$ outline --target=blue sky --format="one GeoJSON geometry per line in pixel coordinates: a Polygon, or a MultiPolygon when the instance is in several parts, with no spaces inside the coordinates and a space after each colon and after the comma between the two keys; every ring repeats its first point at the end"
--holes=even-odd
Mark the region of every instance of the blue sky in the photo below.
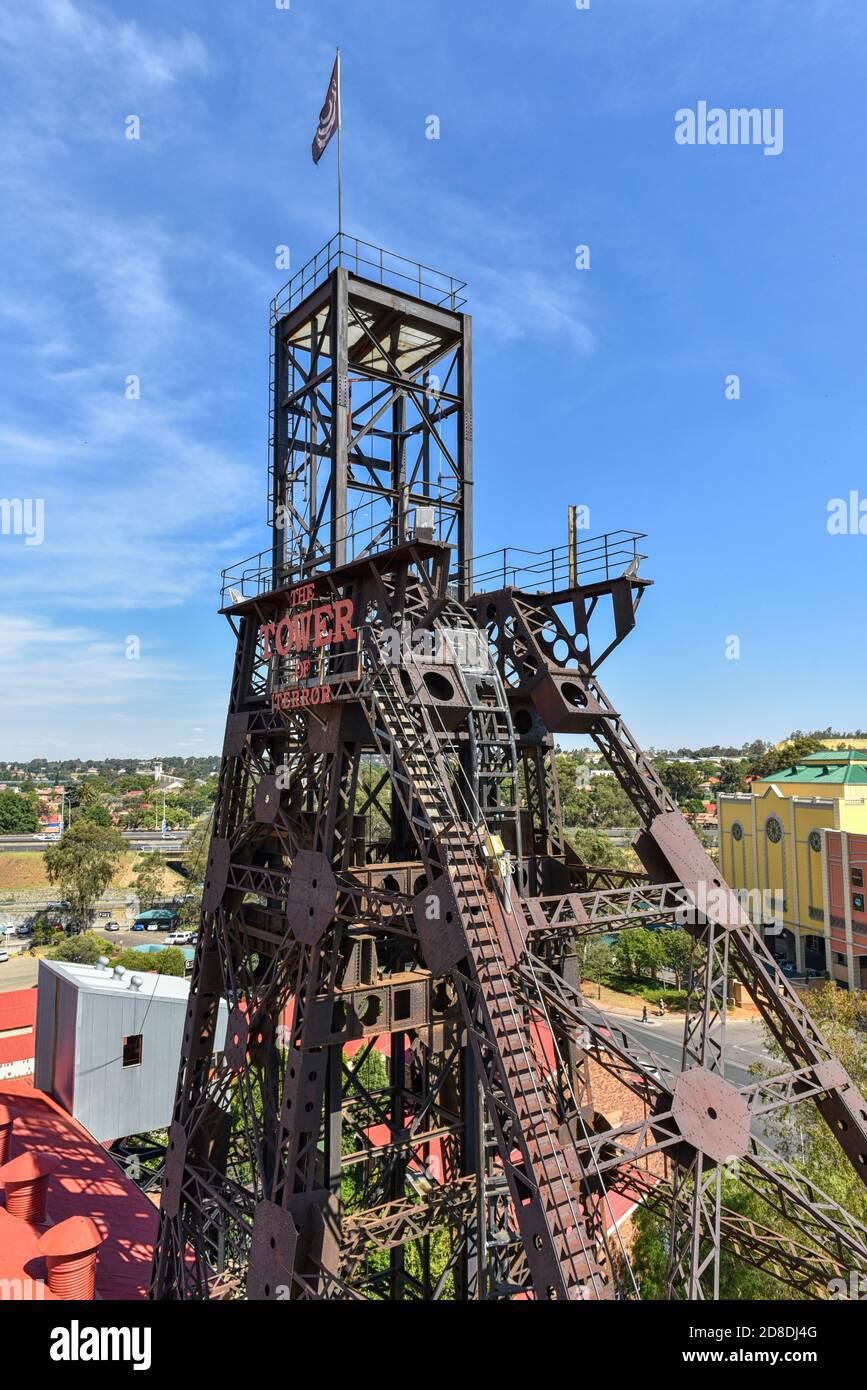
{"type": "Polygon", "coordinates": [[[295,269],[335,231],[334,149],[314,168],[308,151],[337,43],[343,51],[345,228],[469,280],[475,351],[476,547],[561,544],[568,502],[590,506],[592,533],[624,527],[647,532],[649,590],[635,632],[601,673],[609,694],[644,744],[661,746],[780,737],[795,727],[865,725],[866,648],[861,623],[866,536],[828,534],[828,501],[857,489],[865,498],[865,131],[863,97],[866,10],[845,2],[708,4],[700,0],[534,0],[441,0],[435,5],[349,0],[249,0],[229,5],[206,0],[11,0],[0,12],[3,216],[0,226],[0,498],[44,499],[44,543],[0,533],[0,757],[196,754],[220,749],[233,643],[217,610],[219,569],[266,545],[267,301],[287,276],[275,267],[275,246],[288,243],[295,269]],[[784,150],[774,158],[755,146],[681,146],[674,139],[676,111],[698,105],[783,109],[784,150]],[[575,245],[590,245],[590,270],[575,269],[575,245]],[[140,117],[141,140],[125,138],[127,116],[140,117]],[[728,375],[740,376],[740,400],[725,399],[728,375]],[[130,374],[141,378],[141,399],[124,395],[130,374]],[[740,660],[725,659],[728,636],[740,638],[740,660]],[[428,116],[440,117],[440,140],[426,139],[428,116]],[[128,638],[139,640],[140,660],[127,660],[128,638]]]}

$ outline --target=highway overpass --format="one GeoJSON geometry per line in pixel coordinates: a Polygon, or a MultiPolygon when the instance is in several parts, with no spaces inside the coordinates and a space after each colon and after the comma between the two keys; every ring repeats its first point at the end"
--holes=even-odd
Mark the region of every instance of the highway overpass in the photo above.
{"type": "MultiPolygon", "coordinates": [[[[178,858],[183,852],[189,833],[187,829],[167,831],[164,837],[160,831],[142,830],[126,830],[121,833],[130,850],[138,852],[154,852],[171,859],[178,858]]],[[[7,852],[28,852],[41,853],[52,840],[32,834],[15,834],[11,835],[0,835],[0,854],[7,852]]]]}

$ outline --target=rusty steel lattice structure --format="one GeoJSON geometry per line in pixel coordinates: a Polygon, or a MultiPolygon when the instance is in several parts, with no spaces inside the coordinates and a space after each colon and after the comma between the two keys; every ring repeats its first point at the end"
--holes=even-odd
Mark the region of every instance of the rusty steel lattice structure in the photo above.
{"type": "Polygon", "coordinates": [[[199,935],[162,1198],[152,1285],[153,1298],[434,1299],[597,1299],[640,1296],[611,1211],[615,1197],[647,1205],[669,1224],[671,1298],[716,1297],[723,1248],[807,1296],[820,1296],[830,1278],[867,1265],[867,1230],[771,1146],[774,1115],[797,1104],[817,1106],[859,1176],[867,1181],[867,1107],[598,682],[599,664],[629,633],[648,581],[640,574],[640,534],[620,532],[540,555],[510,550],[472,560],[471,334],[460,283],[341,236],[303,269],[273,306],[271,548],[224,575],[224,609],[237,644],[199,935]],[[581,992],[580,951],[590,936],[677,920],[691,902],[692,985],[679,1070],[651,1051],[581,992]],[[634,844],[643,873],[584,864],[562,831],[553,742],[562,732],[588,735],[641,816],[634,844]],[[726,1010],[731,980],[742,983],[789,1062],[779,1073],[740,1087],[726,1078],[726,1010]],[[733,1159],[741,1181],[768,1204],[767,1226],[727,1208],[722,1177],[733,1159]],[[635,1101],[634,1117],[612,1125],[593,1103],[593,1076],[614,1078],[635,1101]],[[231,1010],[223,1052],[214,1054],[219,999],[231,1010]]]}

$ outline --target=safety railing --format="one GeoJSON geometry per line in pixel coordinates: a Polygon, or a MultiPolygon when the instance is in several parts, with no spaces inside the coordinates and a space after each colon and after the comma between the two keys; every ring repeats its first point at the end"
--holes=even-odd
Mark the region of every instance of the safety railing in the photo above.
{"type": "MultiPolygon", "coordinates": [[[[224,606],[258,596],[275,588],[286,587],[309,580],[334,568],[330,550],[312,549],[296,545],[284,549],[283,555],[275,560],[274,549],[264,550],[250,556],[223,570],[221,576],[221,598],[224,606]]],[[[343,544],[347,563],[365,556],[389,549],[396,544],[393,518],[381,518],[362,524],[369,515],[369,504],[364,504],[337,519],[339,523],[335,528],[343,544]]],[[[326,520],[322,525],[326,535],[330,523],[326,520]]],[[[409,529],[407,538],[414,537],[414,531],[409,529]]]]}
{"type": "Polygon", "coordinates": [[[466,302],[466,283],[450,275],[345,233],[338,233],[327,242],[281,289],[271,302],[272,324],[287,313],[322,283],[339,266],[345,267],[357,276],[391,288],[398,289],[440,307],[458,311],[466,302]]]}
{"type": "MultiPolygon", "coordinates": [[[[486,592],[497,587],[543,592],[607,581],[629,574],[637,574],[644,556],[638,546],[647,533],[620,530],[579,541],[573,553],[568,545],[537,551],[509,546],[477,555],[452,571],[448,580],[454,594],[463,575],[468,593],[486,592]]],[[[285,554],[275,573],[274,552],[269,549],[248,557],[222,572],[221,598],[224,606],[263,594],[275,587],[289,587],[333,568],[330,552],[307,552],[297,549],[285,554]]],[[[396,543],[393,520],[383,518],[362,526],[362,513],[368,511],[367,503],[338,519],[344,524],[337,528],[344,542],[347,562],[388,549],[396,543]]],[[[406,538],[415,536],[411,528],[406,538]]]]}
{"type": "MultiPolygon", "coordinates": [[[[469,578],[469,586],[473,592],[484,592],[493,588],[513,588],[545,592],[577,584],[586,584],[610,580],[626,573],[637,573],[640,563],[645,557],[638,549],[646,534],[627,530],[617,530],[577,542],[574,552],[568,545],[537,551],[514,547],[507,547],[483,553],[467,561],[462,568],[469,578]]],[[[456,583],[460,575],[460,568],[450,577],[456,583]]]]}

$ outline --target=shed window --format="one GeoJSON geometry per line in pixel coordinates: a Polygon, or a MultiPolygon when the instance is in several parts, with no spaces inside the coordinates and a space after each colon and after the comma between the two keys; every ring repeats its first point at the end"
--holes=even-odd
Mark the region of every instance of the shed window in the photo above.
{"type": "Polygon", "coordinates": [[[123,1064],[124,1068],[141,1065],[142,1060],[142,1053],[143,1035],[130,1035],[124,1038],[123,1043],[123,1064]]]}

